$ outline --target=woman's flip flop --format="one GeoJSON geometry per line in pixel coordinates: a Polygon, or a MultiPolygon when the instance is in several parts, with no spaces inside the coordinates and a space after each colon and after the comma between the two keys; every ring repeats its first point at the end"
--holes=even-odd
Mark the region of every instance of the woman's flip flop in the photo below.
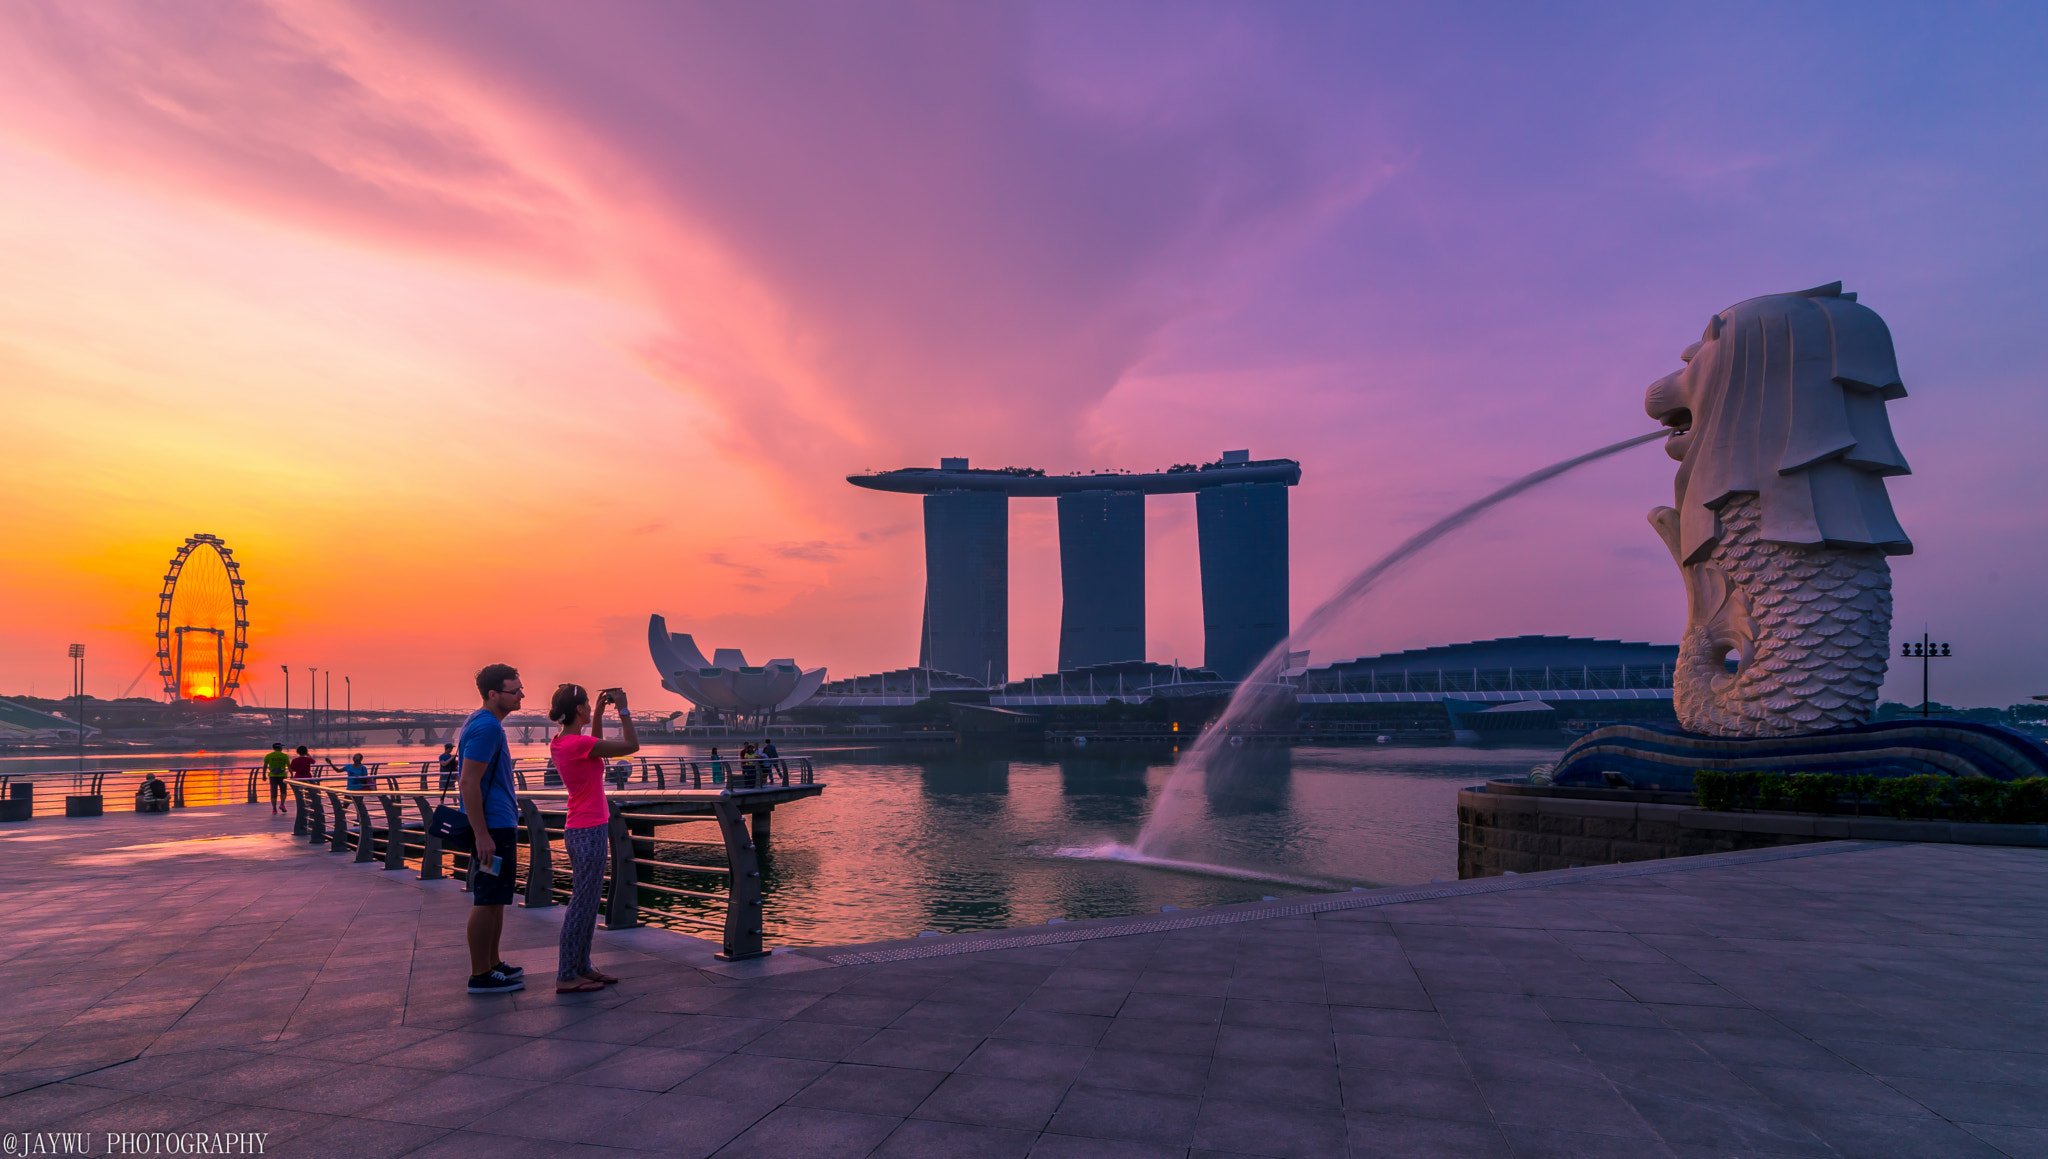
{"type": "Polygon", "coordinates": [[[579,979],[572,983],[564,982],[558,982],[556,994],[573,994],[588,993],[600,991],[604,988],[603,983],[590,979],[579,979]]]}

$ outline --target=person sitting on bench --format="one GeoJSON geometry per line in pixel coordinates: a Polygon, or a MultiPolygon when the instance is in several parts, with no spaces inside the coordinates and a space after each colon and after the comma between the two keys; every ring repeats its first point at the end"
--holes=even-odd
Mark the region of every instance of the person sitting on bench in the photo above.
{"type": "Polygon", "coordinates": [[[168,787],[151,772],[146,774],[144,780],[138,788],[136,799],[136,812],[168,812],[170,796],[168,787]]]}

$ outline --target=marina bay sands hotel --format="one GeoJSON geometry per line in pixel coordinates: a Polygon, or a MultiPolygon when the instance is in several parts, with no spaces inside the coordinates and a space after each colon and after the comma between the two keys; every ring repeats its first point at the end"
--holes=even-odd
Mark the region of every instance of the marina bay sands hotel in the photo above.
{"type": "Polygon", "coordinates": [[[1211,463],[1178,465],[1158,474],[1108,473],[1052,476],[1031,468],[975,469],[966,458],[943,458],[938,468],[909,468],[847,477],[856,487],[923,495],[927,577],[919,665],[969,677],[995,687],[1008,679],[1008,501],[1014,497],[1053,497],[1057,500],[1063,603],[1058,665],[1062,671],[1145,658],[1145,496],[1193,493],[1196,499],[1205,642],[1204,665],[1225,679],[1242,679],[1289,630],[1288,488],[1300,482],[1300,464],[1288,459],[1255,460],[1239,449],[1211,463]]]}

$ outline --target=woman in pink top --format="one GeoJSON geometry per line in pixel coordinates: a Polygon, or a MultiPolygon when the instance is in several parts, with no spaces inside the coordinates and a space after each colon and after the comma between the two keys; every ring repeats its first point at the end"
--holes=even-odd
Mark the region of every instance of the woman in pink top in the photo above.
{"type": "Polygon", "coordinates": [[[607,853],[609,812],[603,788],[604,759],[629,755],[638,750],[637,732],[627,710],[625,694],[618,690],[600,691],[594,710],[588,692],[577,684],[561,684],[553,696],[548,719],[561,723],[562,732],[551,740],[551,759],[569,794],[564,836],[573,872],[572,897],[562,926],[557,985],[557,994],[590,993],[619,980],[594,970],[589,958],[607,853]],[[623,739],[604,739],[602,716],[607,704],[617,706],[623,739]]]}

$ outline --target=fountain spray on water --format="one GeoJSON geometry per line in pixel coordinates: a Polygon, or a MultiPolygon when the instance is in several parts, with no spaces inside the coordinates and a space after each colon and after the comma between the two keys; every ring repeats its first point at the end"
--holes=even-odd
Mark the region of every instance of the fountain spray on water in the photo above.
{"type": "Polygon", "coordinates": [[[1257,722],[1289,699],[1293,689],[1277,680],[1291,650],[1314,638],[1368,595],[1380,582],[1452,532],[1457,531],[1493,507],[1575,469],[1673,433],[1660,428],[1536,470],[1471,503],[1418,532],[1348,580],[1337,592],[1315,608],[1292,634],[1268,652],[1257,667],[1241,682],[1220,717],[1179,760],[1134,845],[1111,844],[1061,849],[1061,855],[1144,864],[1177,870],[1295,881],[1241,869],[1168,859],[1160,855],[1162,842],[1190,798],[1198,795],[1192,778],[1204,773],[1230,738],[1234,727],[1257,722]]]}

